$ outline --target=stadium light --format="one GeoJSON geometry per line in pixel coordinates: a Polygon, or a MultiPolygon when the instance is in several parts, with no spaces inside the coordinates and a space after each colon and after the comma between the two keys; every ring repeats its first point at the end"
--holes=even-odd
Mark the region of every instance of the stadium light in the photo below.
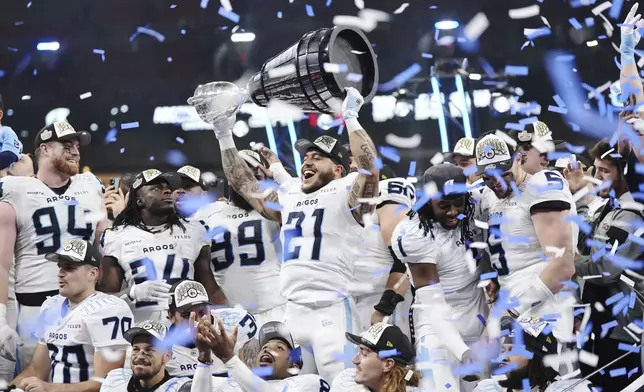
{"type": "Polygon", "coordinates": [[[56,51],[60,48],[60,44],[59,43],[54,41],[55,42],[41,42],[37,44],[37,50],[42,51],[56,51]]]}

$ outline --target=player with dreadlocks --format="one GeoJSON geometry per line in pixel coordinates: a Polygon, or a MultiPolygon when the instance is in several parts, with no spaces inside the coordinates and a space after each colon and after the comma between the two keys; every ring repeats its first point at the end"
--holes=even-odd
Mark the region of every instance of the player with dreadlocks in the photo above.
{"type": "Polygon", "coordinates": [[[429,168],[424,174],[423,180],[427,194],[423,198],[428,201],[415,211],[409,210],[407,217],[395,227],[391,241],[393,250],[398,258],[407,264],[410,270],[415,289],[413,320],[417,345],[417,360],[427,362],[430,371],[424,374],[424,388],[434,391],[457,390],[460,380],[453,370],[455,364],[472,362],[474,358],[471,346],[481,337],[484,327],[478,316],[487,317],[488,311],[484,291],[477,287],[480,273],[469,246],[474,241],[481,241],[481,230],[471,224],[476,217],[476,205],[466,184],[466,177],[461,169],[451,164],[441,164],[429,168]]]}
{"type": "Polygon", "coordinates": [[[123,299],[129,300],[136,322],[144,320],[165,320],[167,303],[170,296],[169,290],[172,284],[181,279],[194,279],[203,284],[213,304],[226,304],[226,298],[214,280],[210,267],[210,241],[207,237],[205,228],[198,222],[185,220],[175,211],[172,190],[179,188],[182,182],[176,173],[162,173],[155,169],[150,169],[138,174],[134,180],[125,209],[116,217],[113,227],[105,232],[101,242],[104,251],[101,263],[102,274],[99,284],[100,290],[109,293],[118,293],[124,280],[127,282],[127,289],[120,293],[123,299]]]}

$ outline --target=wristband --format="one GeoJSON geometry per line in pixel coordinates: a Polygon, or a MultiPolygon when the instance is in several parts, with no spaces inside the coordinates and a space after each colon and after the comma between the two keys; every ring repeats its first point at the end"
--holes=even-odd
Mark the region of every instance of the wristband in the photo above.
{"type": "Polygon", "coordinates": [[[378,304],[374,305],[374,309],[388,316],[390,316],[394,312],[396,305],[400,302],[404,301],[404,297],[393,290],[389,289],[384,291],[378,304]]]}

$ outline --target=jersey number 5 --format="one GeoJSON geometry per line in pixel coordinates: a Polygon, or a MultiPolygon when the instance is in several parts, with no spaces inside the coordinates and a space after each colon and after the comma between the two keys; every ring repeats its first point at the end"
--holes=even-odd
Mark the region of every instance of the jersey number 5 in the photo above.
{"type": "MultiPolygon", "coordinates": [[[[51,237],[44,239],[36,244],[37,252],[38,255],[57,252],[61,246],[61,241],[62,229],[54,207],[50,206],[36,210],[33,215],[32,218],[35,231],[38,236],[43,236],[51,235],[51,237]],[[51,241],[49,246],[45,244],[49,240],[51,241]]],[[[74,237],[81,237],[85,240],[89,240],[93,232],[92,223],[87,223],[85,227],[76,227],[76,213],[79,208],[75,205],[67,205],[67,232],[74,237]]]]}
{"type": "MultiPolygon", "coordinates": [[[[285,226],[294,225],[292,228],[284,229],[284,242],[283,246],[284,252],[284,261],[286,261],[300,258],[300,254],[301,246],[295,246],[291,252],[290,243],[293,239],[299,238],[303,236],[302,229],[302,225],[306,217],[305,213],[302,210],[289,213],[285,226]]],[[[324,216],[324,209],[315,209],[312,214],[311,217],[315,219],[313,227],[313,234],[314,238],[311,255],[309,260],[319,260],[320,258],[321,243],[322,239],[322,224],[324,216]]]]}

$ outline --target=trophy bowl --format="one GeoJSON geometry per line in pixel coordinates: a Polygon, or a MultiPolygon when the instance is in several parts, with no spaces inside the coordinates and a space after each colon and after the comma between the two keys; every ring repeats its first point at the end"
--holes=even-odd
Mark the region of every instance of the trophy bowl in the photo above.
{"type": "Polygon", "coordinates": [[[246,90],[230,82],[222,81],[217,81],[198,86],[195,91],[193,96],[187,100],[188,104],[195,107],[197,113],[202,120],[211,124],[220,119],[234,115],[241,107],[247,99],[247,95],[246,90]]]}

